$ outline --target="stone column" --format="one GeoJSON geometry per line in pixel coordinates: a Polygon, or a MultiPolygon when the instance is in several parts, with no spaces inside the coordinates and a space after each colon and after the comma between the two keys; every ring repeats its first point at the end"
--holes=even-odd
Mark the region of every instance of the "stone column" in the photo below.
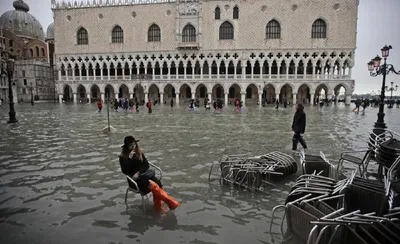
{"type": "Polygon", "coordinates": [[[241,100],[243,103],[243,107],[245,105],[246,93],[241,93],[241,100]]]}
{"type": "Polygon", "coordinates": [[[122,67],[122,75],[124,81],[125,79],[125,67],[126,66],[122,67]]]}
{"type": "Polygon", "coordinates": [[[107,67],[107,72],[108,80],[110,80],[110,67],[107,67]]]}
{"type": "Polygon", "coordinates": [[[176,76],[175,74],[177,80],[179,77],[178,71],[178,67],[174,68],[176,69],[176,76]]]}
{"type": "Polygon", "coordinates": [[[176,94],[176,99],[175,97],[176,100],[175,101],[177,106],[179,106],[179,95],[181,94],[177,93],[176,94]]]}
{"type": "Polygon", "coordinates": [[[208,92],[208,99],[211,104],[212,95],[211,92],[208,92]]]}
{"type": "Polygon", "coordinates": [[[105,93],[101,93],[101,98],[102,102],[105,102],[105,93]]]}
{"type": "Polygon", "coordinates": [[[295,69],[294,73],[295,75],[295,79],[297,79],[298,69],[298,65],[299,64],[295,63],[295,69]]]}
{"type": "Polygon", "coordinates": [[[211,79],[211,67],[212,66],[208,65],[208,75],[209,77],[207,78],[211,79]]]}
{"type": "Polygon", "coordinates": [[[228,104],[228,94],[230,93],[224,93],[224,102],[227,107],[228,104]]]}
{"type": "Polygon", "coordinates": [[[73,103],[77,103],[77,93],[73,93],[73,103]]]}
{"type": "Polygon", "coordinates": [[[160,92],[160,104],[163,105],[164,103],[164,94],[160,92]]]}
{"type": "Polygon", "coordinates": [[[312,79],[315,79],[315,76],[316,64],[313,63],[312,70],[312,79]]]}
{"type": "Polygon", "coordinates": [[[194,99],[195,99],[195,93],[193,91],[191,94],[191,98],[194,99]]]}
{"type": "Polygon", "coordinates": [[[350,106],[351,104],[351,94],[347,94],[346,92],[345,99],[345,104],[346,106],[350,106]]]}
{"type": "Polygon", "coordinates": [[[63,101],[63,94],[59,94],[59,103],[61,104],[63,101]]]}
{"type": "Polygon", "coordinates": [[[313,105],[314,105],[314,101],[315,97],[314,96],[315,94],[314,93],[310,93],[310,104],[313,105]]]}
{"type": "Polygon", "coordinates": [[[220,63],[217,63],[217,79],[220,79],[220,63]]]}
{"type": "Polygon", "coordinates": [[[86,103],[91,103],[91,94],[89,93],[87,93],[87,98],[88,102],[86,103]]]}
{"type": "Polygon", "coordinates": [[[145,97],[145,103],[149,102],[148,101],[148,93],[146,92],[144,93],[145,97]]]}
{"type": "Polygon", "coordinates": [[[271,73],[272,69],[271,65],[273,64],[269,64],[268,70],[269,69],[268,79],[271,79],[271,73]]]}
{"type": "Polygon", "coordinates": [[[79,80],[82,80],[82,67],[80,66],[78,66],[79,72],[79,80]]]}
{"type": "Polygon", "coordinates": [[[192,75],[191,79],[194,79],[195,77],[195,68],[196,67],[192,66],[192,75]]]}
{"type": "Polygon", "coordinates": [[[203,79],[203,66],[200,66],[200,79],[203,79]]]}
{"type": "Polygon", "coordinates": [[[287,64],[286,69],[286,79],[289,79],[289,67],[287,64]]]}
{"type": "Polygon", "coordinates": [[[129,93],[130,95],[130,99],[133,99],[133,93],[129,93]]]}
{"type": "Polygon", "coordinates": [[[259,92],[258,96],[259,106],[263,105],[262,104],[262,93],[259,92]]]}
{"type": "Polygon", "coordinates": [[[327,94],[327,97],[328,101],[332,99],[332,94],[327,94]]]}
{"type": "Polygon", "coordinates": [[[60,82],[61,78],[61,70],[58,70],[58,79],[60,82]]]}
{"type": "Polygon", "coordinates": [[[187,77],[187,65],[185,64],[183,65],[184,71],[184,78],[186,81],[187,77]]]}
{"type": "Polygon", "coordinates": [[[226,66],[225,69],[225,79],[228,79],[228,66],[226,66]]]}
{"type": "Polygon", "coordinates": [[[117,99],[118,101],[119,97],[118,98],[119,94],[117,93],[113,94],[115,95],[115,99],[117,99]]]}
{"type": "Polygon", "coordinates": [[[170,75],[171,71],[171,67],[169,66],[167,67],[168,69],[167,79],[170,80],[171,79],[171,75],[170,77],[171,73],[170,75]]]}
{"type": "Polygon", "coordinates": [[[103,68],[100,68],[100,75],[102,81],[103,79],[103,68]]]}
{"type": "Polygon", "coordinates": [[[293,93],[292,96],[293,94],[293,102],[292,100],[294,106],[295,105],[297,104],[297,93],[293,93]]]}
{"type": "Polygon", "coordinates": [[[242,79],[245,80],[246,78],[246,67],[242,65],[241,69],[242,67],[242,79]]]}
{"type": "Polygon", "coordinates": [[[276,100],[280,101],[279,100],[279,97],[280,93],[275,93],[276,97],[275,96],[276,100]]]}
{"type": "Polygon", "coordinates": [[[234,66],[234,78],[236,81],[237,77],[237,68],[238,67],[234,66]]]}

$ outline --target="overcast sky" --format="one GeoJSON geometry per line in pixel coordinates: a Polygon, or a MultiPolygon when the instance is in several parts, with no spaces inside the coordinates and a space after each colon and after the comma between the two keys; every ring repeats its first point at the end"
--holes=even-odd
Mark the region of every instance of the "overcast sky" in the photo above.
{"type": "MultiPolygon", "coordinates": [[[[355,60],[355,66],[353,69],[352,77],[355,81],[355,93],[369,93],[380,90],[382,83],[382,77],[370,77],[367,67],[367,62],[378,54],[381,55],[380,49],[386,44],[393,46],[387,63],[392,63],[399,72],[400,68],[400,33],[399,29],[400,17],[400,0],[359,0],[360,2],[358,13],[358,25],[357,46],[355,60]]],[[[48,25],[53,22],[52,13],[50,4],[51,0],[23,0],[30,5],[30,13],[36,17],[42,25],[45,31],[48,25]]],[[[13,9],[12,4],[15,0],[0,0],[0,14],[13,9]]],[[[387,85],[392,81],[396,84],[400,86],[400,75],[390,74],[387,78],[387,85]]],[[[400,95],[400,88],[396,94],[400,95]]]]}

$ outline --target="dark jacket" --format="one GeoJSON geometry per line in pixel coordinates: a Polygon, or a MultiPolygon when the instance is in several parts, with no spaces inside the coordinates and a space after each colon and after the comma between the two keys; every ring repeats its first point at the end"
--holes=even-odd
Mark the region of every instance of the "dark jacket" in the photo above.
{"type": "MultiPolygon", "coordinates": [[[[142,174],[148,170],[150,166],[148,161],[144,154],[141,156],[143,157],[143,161],[138,160],[140,159],[133,158],[131,159],[120,155],[119,157],[120,167],[121,165],[121,170],[124,174],[129,176],[131,177],[138,172],[142,174]]],[[[147,194],[149,191],[149,180],[151,180],[155,182],[162,188],[162,184],[160,180],[155,177],[156,176],[148,178],[146,175],[140,175],[136,182],[137,183],[139,188],[142,193],[147,194]]],[[[135,187],[128,179],[128,183],[131,188],[135,187]]]]}
{"type": "Polygon", "coordinates": [[[146,158],[143,153],[142,158],[143,156],[143,161],[141,161],[138,159],[134,157],[130,159],[131,158],[121,156],[120,154],[119,159],[121,170],[124,174],[129,176],[131,177],[138,172],[141,174],[148,170],[149,168],[149,164],[146,158]]]}
{"type": "Polygon", "coordinates": [[[306,114],[302,111],[296,111],[295,115],[294,116],[292,126],[292,130],[297,134],[304,134],[306,125],[306,114]]]}

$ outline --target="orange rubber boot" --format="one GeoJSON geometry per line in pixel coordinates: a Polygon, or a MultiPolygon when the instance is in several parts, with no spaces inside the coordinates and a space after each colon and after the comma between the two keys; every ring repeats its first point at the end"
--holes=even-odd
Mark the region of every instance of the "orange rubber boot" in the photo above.
{"type": "Polygon", "coordinates": [[[165,202],[168,206],[170,210],[173,210],[180,206],[180,203],[171,197],[153,181],[149,180],[150,184],[150,190],[152,191],[153,195],[153,199],[155,198],[165,202]]]}

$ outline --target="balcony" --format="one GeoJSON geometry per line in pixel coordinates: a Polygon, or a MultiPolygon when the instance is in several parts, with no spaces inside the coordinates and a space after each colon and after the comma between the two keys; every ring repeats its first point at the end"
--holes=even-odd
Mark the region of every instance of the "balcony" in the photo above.
{"type": "Polygon", "coordinates": [[[181,49],[200,49],[200,45],[199,42],[180,42],[179,44],[178,42],[178,47],[176,48],[181,49]]]}
{"type": "Polygon", "coordinates": [[[262,81],[271,80],[279,82],[280,81],[297,81],[306,80],[325,81],[347,79],[351,79],[350,75],[329,75],[327,74],[323,75],[319,74],[313,75],[295,74],[261,74],[223,74],[186,74],[164,74],[160,75],[144,74],[135,74],[131,75],[113,75],[109,76],[105,75],[103,77],[99,76],[81,76],[83,77],[75,76],[76,77],[68,76],[61,76],[59,80],[62,81],[72,81],[72,83],[101,83],[115,80],[150,81],[166,81],[170,80],[177,81],[207,81],[230,82],[243,80],[250,81],[262,81]]]}

